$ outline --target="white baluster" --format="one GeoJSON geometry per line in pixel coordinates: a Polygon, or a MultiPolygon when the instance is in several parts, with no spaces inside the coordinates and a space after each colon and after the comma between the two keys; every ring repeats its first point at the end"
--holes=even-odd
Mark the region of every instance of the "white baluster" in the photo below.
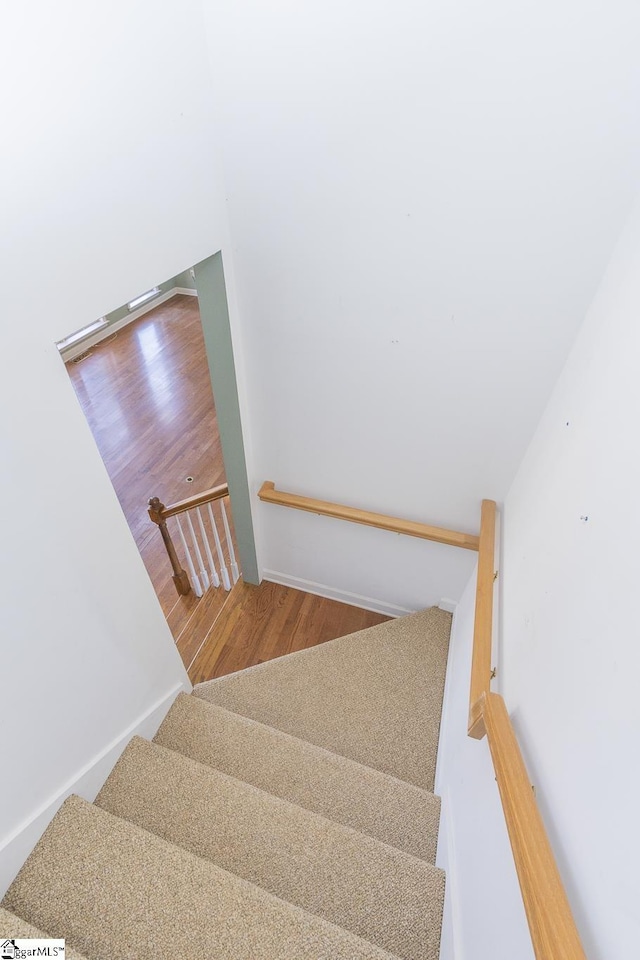
{"type": "Polygon", "coordinates": [[[233,543],[230,532],[224,500],[221,500],[222,514],[225,532],[230,558],[230,563],[234,584],[239,580],[239,570],[237,565],[233,543]]]}
{"type": "Polygon", "coordinates": [[[186,517],[195,553],[198,561],[201,578],[204,590],[209,589],[209,578],[204,563],[191,518],[190,511],[186,511],[186,517]]]}
{"type": "Polygon", "coordinates": [[[185,552],[194,591],[198,597],[202,597],[203,593],[202,587],[199,579],[196,573],[192,557],[182,527],[179,516],[176,515],[176,519],[181,539],[185,552]]]}
{"type": "Polygon", "coordinates": [[[214,562],[209,541],[199,506],[196,509],[200,529],[211,573],[211,581],[214,587],[220,587],[220,581],[214,562]]]}
{"type": "Polygon", "coordinates": [[[231,588],[231,584],[222,549],[218,532],[210,501],[207,506],[217,554],[219,562],[222,580],[225,590],[229,591],[231,588]]]}

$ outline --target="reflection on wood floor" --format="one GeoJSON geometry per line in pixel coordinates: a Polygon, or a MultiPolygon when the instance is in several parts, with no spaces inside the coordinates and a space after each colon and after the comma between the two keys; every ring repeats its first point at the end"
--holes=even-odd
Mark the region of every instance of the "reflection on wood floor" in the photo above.
{"type": "Polygon", "coordinates": [[[152,495],[168,504],[225,482],[218,427],[196,297],[178,295],[89,350],[86,359],[66,366],[186,668],[195,683],[384,621],[387,617],[266,582],[257,587],[239,581],[231,592],[210,589],[200,601],[192,594],[178,598],[171,577],[171,570],[158,528],[148,519],[147,502],[152,495]]]}

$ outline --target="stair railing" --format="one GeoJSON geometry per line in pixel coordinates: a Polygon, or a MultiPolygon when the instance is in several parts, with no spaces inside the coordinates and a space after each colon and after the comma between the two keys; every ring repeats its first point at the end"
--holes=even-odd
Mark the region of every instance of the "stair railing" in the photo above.
{"type": "Polygon", "coordinates": [[[462,547],[479,551],[468,725],[468,735],[478,740],[487,735],[536,960],[587,960],[585,954],[516,736],[503,697],[489,689],[492,677],[493,599],[495,581],[498,575],[494,570],[495,550],[496,502],[489,500],[482,500],[480,535],[475,536],[276,490],[273,482],[266,481],[257,494],[263,501],[462,547]]]}
{"type": "Polygon", "coordinates": [[[273,482],[265,480],[258,494],[259,498],[263,501],[317,514],[328,516],[403,534],[477,551],[479,547],[479,538],[475,535],[438,527],[419,522],[402,519],[330,502],[283,492],[276,490],[273,482]]]}
{"type": "Polygon", "coordinates": [[[225,590],[229,591],[240,575],[230,528],[226,503],[229,493],[227,484],[223,484],[166,507],[156,496],[148,500],[148,511],[150,518],[159,528],[173,571],[173,580],[179,595],[186,595],[192,590],[200,598],[210,586],[217,588],[221,582],[225,590]],[[188,572],[183,569],[166,521],[174,517],[179,538],[184,554],[188,572]],[[223,533],[221,538],[215,513],[218,504],[223,533]],[[223,550],[222,539],[227,543],[228,564],[223,550]]]}
{"type": "Polygon", "coordinates": [[[481,740],[486,733],[483,717],[483,705],[482,694],[490,692],[490,682],[494,675],[492,667],[493,613],[494,584],[498,574],[494,571],[495,549],[496,505],[494,501],[482,500],[475,607],[474,628],[468,726],[468,736],[481,740]]]}
{"type": "Polygon", "coordinates": [[[587,960],[584,951],[515,732],[503,697],[489,688],[495,672],[492,668],[492,649],[494,585],[499,573],[494,572],[495,546],[496,503],[486,500],[482,502],[468,724],[468,735],[476,739],[487,736],[536,960],[587,960]]]}

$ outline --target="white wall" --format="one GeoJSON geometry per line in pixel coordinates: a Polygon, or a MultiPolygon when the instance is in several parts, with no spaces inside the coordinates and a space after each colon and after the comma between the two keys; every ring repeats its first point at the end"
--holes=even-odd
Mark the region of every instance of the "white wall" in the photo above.
{"type": "Polygon", "coordinates": [[[637,677],[640,671],[637,616],[640,465],[639,424],[640,410],[640,324],[640,209],[630,220],[507,499],[505,511],[502,681],[507,703],[513,717],[590,959],[611,960],[635,956],[640,940],[638,864],[640,859],[637,677]]]}
{"type": "MultiPolygon", "coordinates": [[[[639,61],[637,47],[640,8],[631,0],[586,5],[575,0],[514,4],[504,0],[419,3],[415,0],[311,0],[303,5],[289,0],[206,0],[216,76],[215,92],[224,145],[225,176],[247,361],[257,486],[266,478],[285,489],[470,530],[477,529],[481,497],[504,497],[603,270],[628,209],[638,162],[639,61]]],[[[348,526],[260,506],[264,568],[408,607],[461,595],[474,559],[460,552],[440,570],[442,552],[365,534],[348,526]]]]}
{"type": "Polygon", "coordinates": [[[187,678],[96,448],[53,342],[225,245],[226,227],[219,191],[209,100],[211,84],[199,2],[116,1],[105,5],[27,0],[4,10],[0,44],[3,148],[0,152],[2,337],[0,356],[2,545],[0,670],[2,693],[0,768],[7,784],[0,806],[0,886],[6,885],[22,853],[73,784],[89,795],[97,786],[95,774],[122,747],[132,729],[150,730],[187,678]],[[73,298],[66,284],[73,276],[73,298]]]}
{"type": "MultiPolygon", "coordinates": [[[[640,354],[640,204],[631,215],[505,502],[499,588],[498,688],[506,698],[589,960],[615,960],[636,955],[640,934],[637,869],[640,853],[636,800],[640,789],[637,738],[637,676],[640,666],[637,638],[637,542],[640,537],[640,521],[634,509],[640,484],[640,455],[637,444],[640,385],[637,367],[640,354]]],[[[531,947],[486,740],[477,742],[466,737],[475,580],[471,578],[454,616],[436,784],[444,803],[437,861],[448,873],[441,960],[527,960],[531,947]]]]}

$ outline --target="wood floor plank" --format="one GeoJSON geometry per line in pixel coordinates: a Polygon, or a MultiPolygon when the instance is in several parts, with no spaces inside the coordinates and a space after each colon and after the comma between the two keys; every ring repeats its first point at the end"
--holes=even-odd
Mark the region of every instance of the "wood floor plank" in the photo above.
{"type": "Polygon", "coordinates": [[[175,596],[175,589],[174,596],[175,602],[173,606],[166,615],[166,619],[174,637],[179,637],[191,616],[199,601],[195,593],[191,592],[185,596],[175,596]]]}
{"type": "Polygon", "coordinates": [[[229,594],[222,588],[208,590],[194,608],[191,616],[185,624],[177,639],[177,645],[185,666],[188,670],[198,651],[205,641],[227,601],[229,594]]]}
{"type": "Polygon", "coordinates": [[[243,592],[247,586],[240,579],[227,596],[226,601],[216,620],[215,629],[207,636],[207,641],[201,648],[188,670],[190,679],[194,684],[213,677],[216,666],[222,653],[232,637],[241,617],[243,592]]]}

